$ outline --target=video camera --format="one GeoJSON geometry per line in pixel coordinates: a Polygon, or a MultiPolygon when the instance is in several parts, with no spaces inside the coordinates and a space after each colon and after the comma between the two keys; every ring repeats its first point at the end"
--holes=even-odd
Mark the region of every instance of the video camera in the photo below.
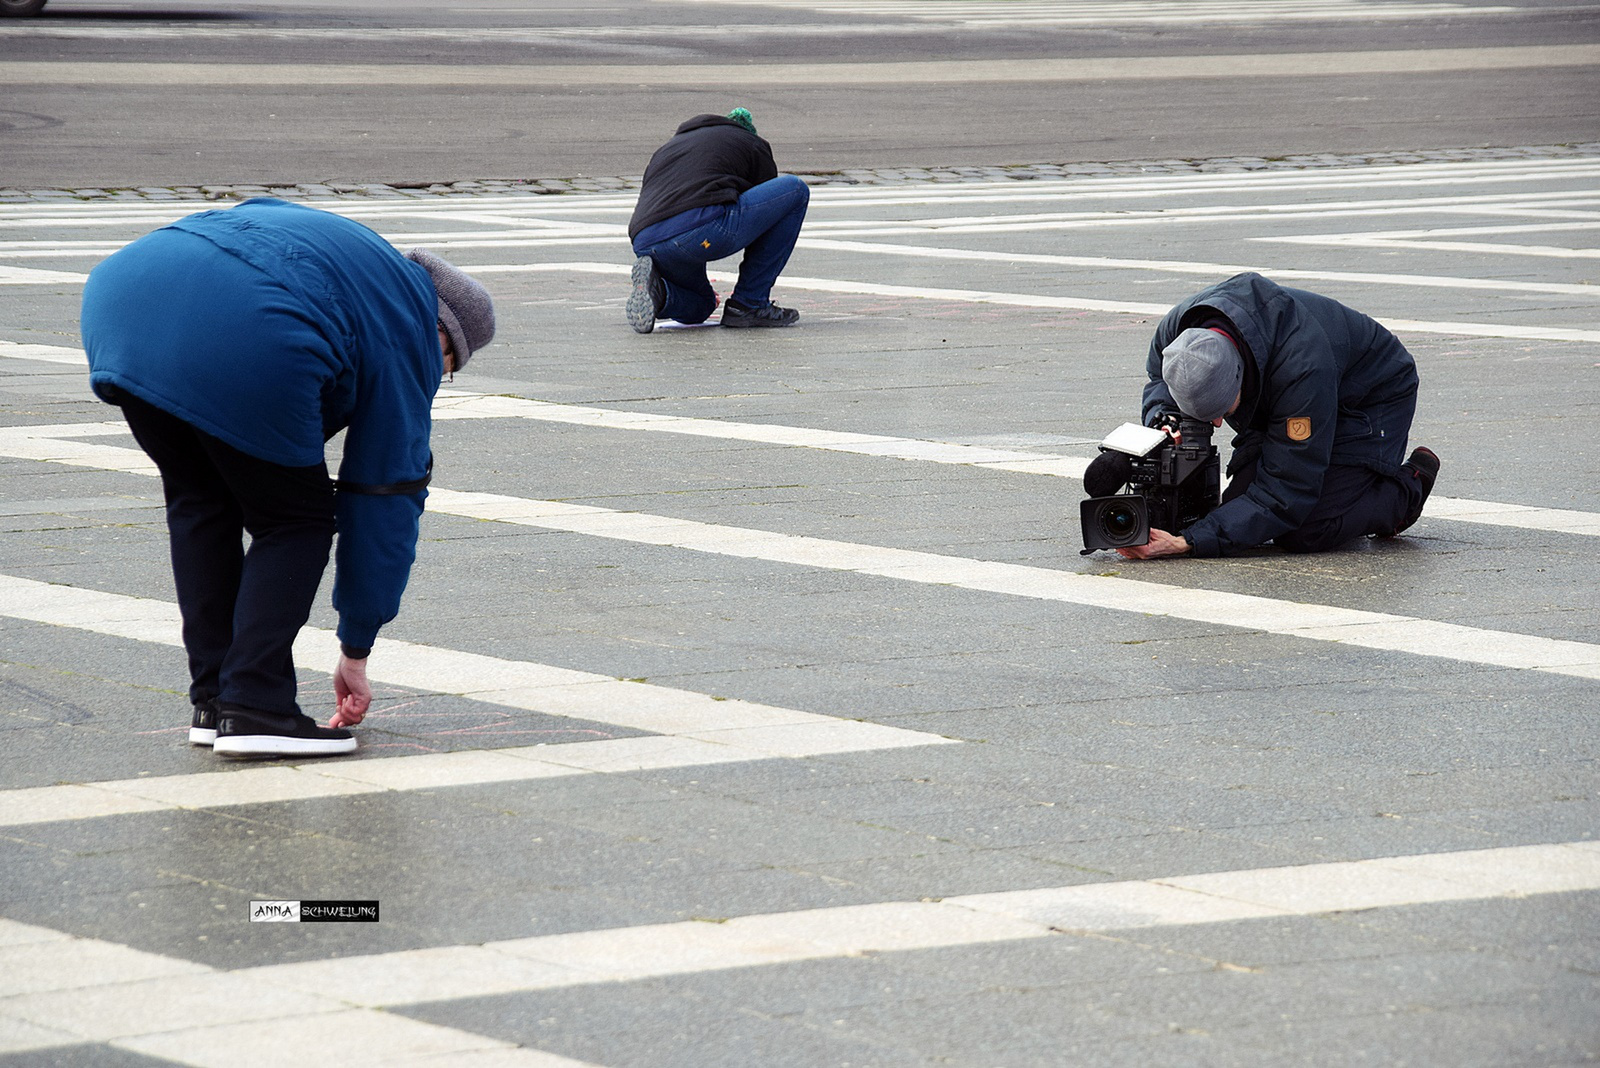
{"type": "Polygon", "coordinates": [[[1100,443],[1101,452],[1085,471],[1084,482],[1089,498],[1080,504],[1084,556],[1097,550],[1148,545],[1151,527],[1176,534],[1208,513],[1218,505],[1220,489],[1220,459],[1217,447],[1212,444],[1213,425],[1207,422],[1169,414],[1157,428],[1124,423],[1100,443]],[[1118,495],[1125,484],[1132,492],[1118,495]],[[1179,441],[1167,433],[1176,429],[1179,441]]]}

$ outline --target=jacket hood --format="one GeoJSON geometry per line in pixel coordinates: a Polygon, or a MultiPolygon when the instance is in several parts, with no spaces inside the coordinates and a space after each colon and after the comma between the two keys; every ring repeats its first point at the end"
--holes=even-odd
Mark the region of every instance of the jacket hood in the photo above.
{"type": "Polygon", "coordinates": [[[1237,275],[1199,295],[1194,304],[1184,315],[1185,322],[1209,309],[1219,313],[1236,326],[1258,369],[1264,372],[1274,339],[1294,325],[1284,320],[1293,310],[1292,302],[1277,284],[1257,273],[1248,272],[1237,275]]]}
{"type": "Polygon", "coordinates": [[[711,126],[729,126],[747,132],[743,126],[725,116],[710,114],[702,114],[686,121],[677,128],[676,133],[681,134],[711,126]]]}
{"type": "Polygon", "coordinates": [[[1262,398],[1261,383],[1266,380],[1269,361],[1277,343],[1298,329],[1293,302],[1278,284],[1255,272],[1245,272],[1228,279],[1197,295],[1194,304],[1183,313],[1182,325],[1195,325],[1212,313],[1219,314],[1234,325],[1254,367],[1246,372],[1241,409],[1226,421],[1235,428],[1250,425],[1262,398]]]}

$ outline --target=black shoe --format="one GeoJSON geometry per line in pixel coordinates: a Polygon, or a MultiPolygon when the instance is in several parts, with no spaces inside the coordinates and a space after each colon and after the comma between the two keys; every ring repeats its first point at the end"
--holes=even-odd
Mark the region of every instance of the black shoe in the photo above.
{"type": "Polygon", "coordinates": [[[237,757],[305,756],[339,755],[355,751],[358,742],[348,730],[320,727],[308,717],[299,713],[282,715],[231,706],[218,706],[216,735],[213,747],[215,753],[237,757]]]}
{"type": "Polygon", "coordinates": [[[1402,465],[1402,470],[1421,484],[1422,494],[1416,506],[1403,523],[1395,529],[1395,534],[1403,532],[1415,523],[1420,517],[1426,500],[1435,484],[1441,465],[1439,457],[1430,449],[1419,446],[1413,450],[1409,457],[1402,465]]]}
{"type": "Polygon", "coordinates": [[[770,302],[759,308],[750,308],[730,298],[724,305],[721,321],[722,327],[741,328],[774,327],[786,327],[794,325],[801,315],[797,310],[784,308],[770,302]]]}
{"type": "Polygon", "coordinates": [[[213,745],[217,734],[216,726],[217,704],[215,698],[209,698],[201,702],[194,704],[191,725],[188,738],[190,745],[209,747],[213,745]]]}
{"type": "Polygon", "coordinates": [[[666,301],[665,284],[656,272],[653,260],[646,256],[638,258],[632,270],[632,290],[626,304],[626,314],[630,325],[637,333],[646,334],[652,332],[656,320],[660,317],[666,301]]]}

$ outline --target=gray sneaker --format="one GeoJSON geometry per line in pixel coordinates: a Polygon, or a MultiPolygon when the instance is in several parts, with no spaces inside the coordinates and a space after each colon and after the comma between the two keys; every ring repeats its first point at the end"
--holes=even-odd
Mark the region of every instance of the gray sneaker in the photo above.
{"type": "Polygon", "coordinates": [[[655,321],[659,318],[666,301],[665,284],[657,274],[652,258],[645,256],[637,259],[631,274],[632,290],[626,304],[626,314],[630,325],[635,332],[647,334],[653,331],[655,321]]]}

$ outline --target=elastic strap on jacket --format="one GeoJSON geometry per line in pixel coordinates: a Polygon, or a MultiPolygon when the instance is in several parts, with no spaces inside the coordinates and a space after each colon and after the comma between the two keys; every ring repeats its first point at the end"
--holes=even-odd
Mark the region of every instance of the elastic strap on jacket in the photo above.
{"type": "Polygon", "coordinates": [[[337,491],[366,495],[409,495],[427,488],[431,481],[433,459],[431,452],[425,473],[421,478],[404,482],[385,484],[359,484],[340,479],[335,481],[335,487],[337,491]]]}

